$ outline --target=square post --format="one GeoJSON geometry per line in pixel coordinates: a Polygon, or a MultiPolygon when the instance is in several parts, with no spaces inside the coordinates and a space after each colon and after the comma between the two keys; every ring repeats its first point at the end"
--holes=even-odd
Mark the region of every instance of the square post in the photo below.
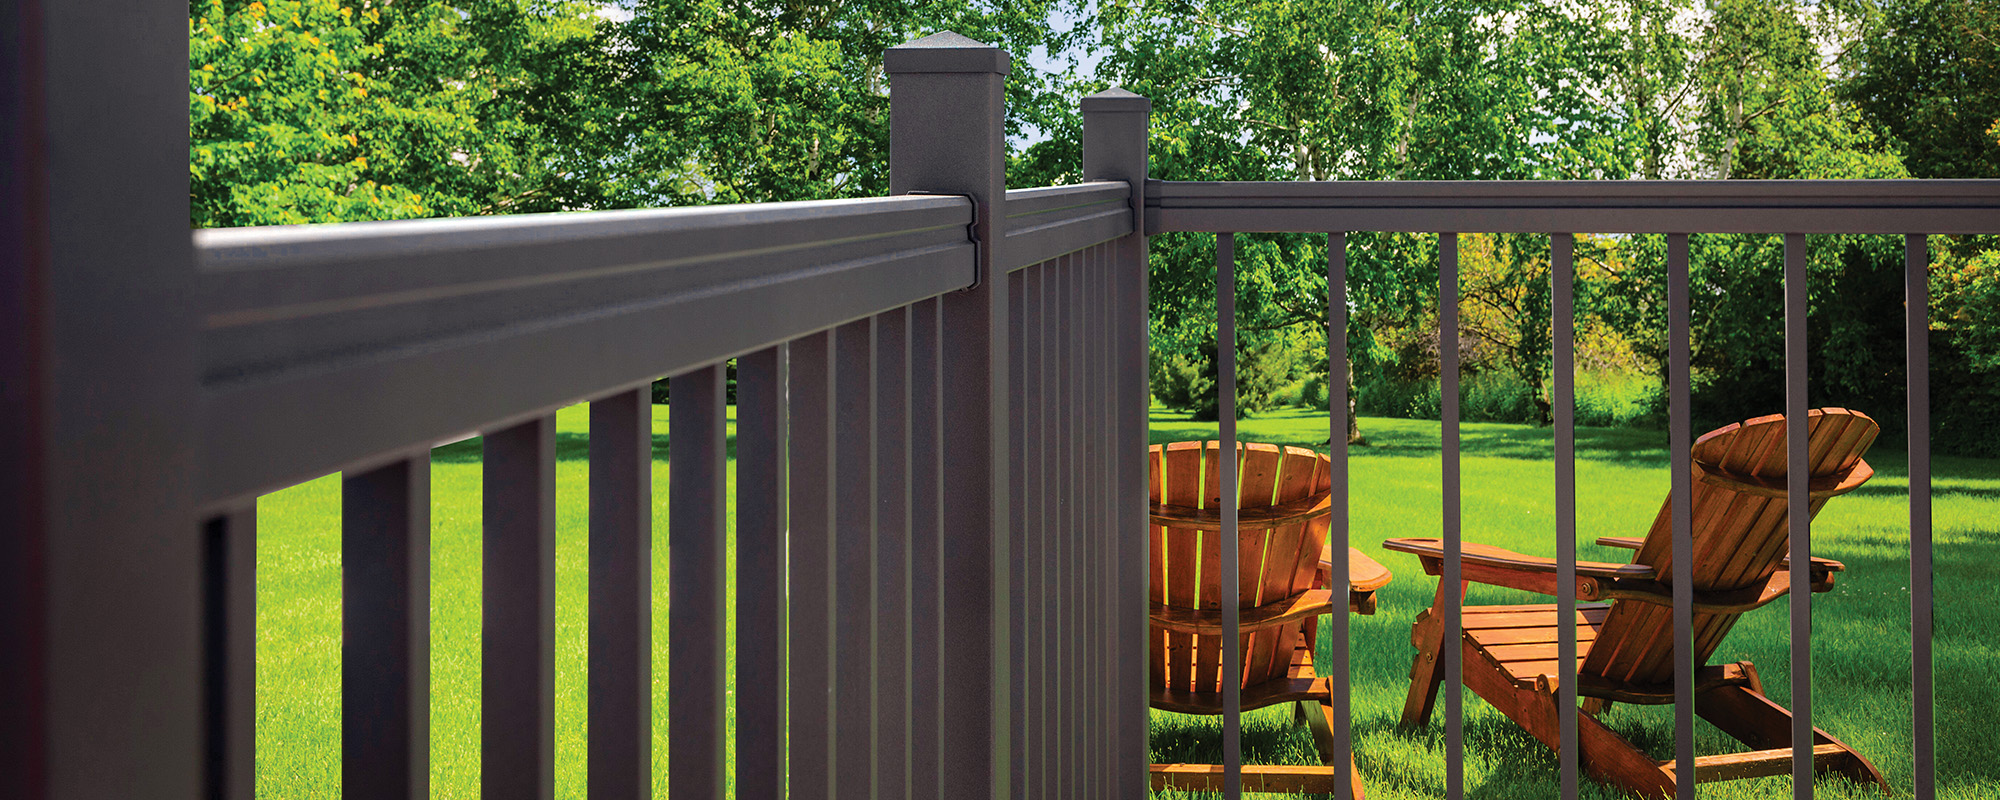
{"type": "Polygon", "coordinates": [[[1013,728],[1009,662],[1017,636],[1007,608],[1013,583],[1009,567],[1007,280],[997,270],[994,250],[1004,236],[1001,204],[1005,203],[1004,80],[1010,61],[1005,51],[947,31],[886,50],[884,67],[891,80],[891,194],[954,194],[968,197],[975,205],[974,239],[978,242],[976,285],[942,297],[943,469],[944,603],[942,620],[912,619],[912,625],[942,625],[947,643],[938,698],[912,698],[912,711],[923,713],[927,703],[943,703],[961,710],[964,723],[943,727],[938,748],[943,796],[963,799],[1011,796],[1010,741],[1013,728]]]}
{"type": "Polygon", "coordinates": [[[1083,176],[1086,181],[1118,180],[1130,183],[1131,233],[1110,243],[1113,299],[1113,428],[1115,481],[1112,491],[1116,524],[1111,547],[1116,559],[1114,657],[1112,736],[1114,797],[1143,798],[1149,784],[1147,635],[1148,541],[1148,414],[1149,404],[1148,249],[1143,217],[1148,164],[1149,99],[1117,87],[1083,98],[1083,176]]]}

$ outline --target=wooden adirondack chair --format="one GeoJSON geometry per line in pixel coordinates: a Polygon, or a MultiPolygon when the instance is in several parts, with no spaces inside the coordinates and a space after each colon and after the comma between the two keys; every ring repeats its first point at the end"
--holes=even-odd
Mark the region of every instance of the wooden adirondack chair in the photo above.
{"type": "MultiPolygon", "coordinates": [[[[1226,584],[1220,577],[1220,443],[1211,440],[1151,447],[1151,706],[1188,714],[1222,714],[1220,591],[1238,590],[1242,673],[1241,709],[1250,710],[1289,701],[1311,730],[1324,765],[1334,758],[1329,680],[1316,674],[1313,661],[1318,615],[1334,611],[1333,590],[1327,584],[1331,503],[1329,457],[1301,448],[1246,443],[1240,450],[1239,576],[1226,584]]],[[[1244,766],[1243,786],[1246,791],[1335,792],[1332,766],[1244,766]]],[[[1350,571],[1346,585],[1347,610],[1367,614],[1375,610],[1374,592],[1391,578],[1381,565],[1349,547],[1350,571]]],[[[1152,787],[1221,790],[1221,765],[1154,764],[1152,787]]],[[[1349,762],[1354,798],[1364,798],[1362,783],[1349,762]]]]}
{"type": "MultiPolygon", "coordinates": [[[[1656,762],[1591,716],[1616,701],[1645,704],[1674,703],[1672,584],[1681,578],[1672,564],[1670,504],[1664,504],[1645,539],[1601,538],[1597,544],[1636,550],[1631,564],[1577,562],[1577,599],[1610,602],[1580,603],[1575,625],[1579,663],[1567,669],[1557,661],[1558,613],[1555,604],[1463,607],[1461,647],[1464,683],[1551,748],[1558,746],[1559,682],[1574,679],[1585,706],[1577,719],[1582,767],[1596,779],[1654,798],[1672,797],[1676,781],[1673,761],[1656,762]]],[[[1697,439],[1692,449],[1695,663],[1705,664],[1740,615],[1788,594],[1786,424],[1782,415],[1771,415],[1720,428],[1697,439]]],[[[1751,748],[1750,752],[1697,757],[1694,777],[1698,783],[1791,773],[1791,713],[1765,696],[1756,669],[1748,662],[1700,667],[1695,677],[1696,713],[1751,748]]],[[[1862,457],[1879,432],[1876,422],[1860,412],[1831,408],[1809,411],[1810,509],[1815,516],[1830,498],[1858,487],[1874,474],[1862,457]]],[[[1465,543],[1461,574],[1465,581],[1556,594],[1556,561],[1465,543]]],[[[1402,722],[1407,727],[1426,724],[1441,681],[1442,619],[1436,606],[1419,616],[1411,637],[1418,651],[1402,722]]],[[[1815,727],[1813,749],[1816,769],[1889,789],[1880,771],[1851,747],[1815,727]]],[[[1428,574],[1441,573],[1442,545],[1436,539],[1390,539],[1384,548],[1418,555],[1428,574]]],[[[1810,569],[1812,592],[1829,591],[1842,563],[1814,557],[1810,569]]]]}

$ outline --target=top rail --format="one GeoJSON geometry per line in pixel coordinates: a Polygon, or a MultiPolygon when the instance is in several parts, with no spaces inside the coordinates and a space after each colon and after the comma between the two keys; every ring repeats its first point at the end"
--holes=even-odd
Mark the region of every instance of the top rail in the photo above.
{"type": "Polygon", "coordinates": [[[1130,185],[1123,181],[1102,181],[1073,185],[1011,190],[1005,194],[1006,246],[1001,253],[1008,272],[1129,234],[1136,223],[1131,210],[1130,185]]]}
{"type": "Polygon", "coordinates": [[[1146,194],[1146,228],[1149,233],[1177,231],[1407,231],[1655,233],[1963,234],[2000,232],[2000,180],[1922,180],[1626,181],[1501,181],[1149,182],[1146,194]]]}
{"type": "Polygon", "coordinates": [[[395,453],[552,410],[564,404],[966,287],[974,281],[976,251],[968,234],[973,204],[960,196],[905,196],[870,199],[195,231],[204,427],[200,497],[210,505],[392,457],[395,453]]]}

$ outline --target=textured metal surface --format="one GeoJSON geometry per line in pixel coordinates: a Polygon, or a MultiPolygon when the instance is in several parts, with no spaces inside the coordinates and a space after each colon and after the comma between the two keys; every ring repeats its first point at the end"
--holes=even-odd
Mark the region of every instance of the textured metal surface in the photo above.
{"type": "Polygon", "coordinates": [[[1033,579],[1027,563],[1032,554],[1029,543],[1030,507],[1028,463],[1028,404],[1026,394],[1034,386],[1027,380],[1028,298],[1026,294],[1027,270],[1009,272],[1008,363],[1011,414],[1008,423],[1010,485],[1015,512],[1012,516],[1008,560],[1022,591],[1014,592],[1011,599],[1012,676],[1009,689],[1013,740],[1009,771],[1019,794],[1028,794],[1031,775],[1031,693],[1030,638],[1035,634],[1030,609],[1034,602],[1027,588],[1033,579]]]}
{"type": "Polygon", "coordinates": [[[1928,340],[1929,309],[1927,236],[1910,234],[1905,241],[1906,345],[1906,386],[1908,457],[1912,666],[1913,790],[1916,798],[1936,797],[1936,767],[1934,722],[1933,627],[1934,596],[1928,340]]]}
{"type": "Polygon", "coordinates": [[[726,599],[725,382],[724,365],[719,363],[671,376],[673,411],[669,424],[672,452],[669,464],[669,651],[674,655],[669,679],[669,796],[678,800],[722,800],[726,789],[726,599]]]}
{"type": "Polygon", "coordinates": [[[788,434],[786,396],[787,348],[783,344],[737,358],[736,523],[736,569],[737,613],[735,638],[736,796],[744,800],[782,800],[786,795],[785,745],[786,669],[786,536],[789,502],[784,459],[788,434]]]}
{"type": "Polygon", "coordinates": [[[429,798],[430,622],[430,463],[427,449],[367,472],[344,476],[342,483],[342,643],[341,694],[342,792],[357,797],[422,800],[429,798]]]}
{"type": "Polygon", "coordinates": [[[790,688],[788,697],[790,788],[792,798],[823,800],[832,797],[836,772],[833,755],[836,742],[834,720],[841,707],[834,690],[833,651],[835,644],[834,563],[834,515],[839,499],[832,486],[836,469],[834,461],[833,332],[825,331],[801,337],[789,345],[790,367],[788,394],[791,439],[789,444],[790,540],[788,551],[790,688]]]}
{"type": "Polygon", "coordinates": [[[1463,710],[1462,704],[1463,670],[1460,647],[1463,595],[1461,576],[1460,395],[1458,234],[1441,232],[1438,236],[1439,256],[1439,327],[1441,448],[1441,527],[1445,551],[1440,578],[1438,606],[1445,608],[1441,649],[1437,657],[1444,663],[1443,702],[1445,707],[1446,795],[1453,800],[1462,799],[1464,787],[1463,710]]]}
{"type": "Polygon", "coordinates": [[[1465,231],[1540,233],[1552,230],[1615,233],[1665,233],[1695,231],[1719,233],[1971,233],[1991,231],[2000,208],[2000,180],[1804,180],[1796,181],[1532,181],[1160,182],[1148,186],[1147,231],[1465,231]]]}
{"type": "Polygon", "coordinates": [[[555,680],[554,645],[556,486],[555,417],[541,416],[487,434],[482,438],[483,498],[481,729],[481,796],[488,799],[552,800],[554,793],[555,680]]]}
{"type": "MultiPolygon", "coordinates": [[[[1808,336],[1807,249],[1804,234],[1787,234],[1784,239],[1784,320],[1787,510],[1790,598],[1790,709],[1792,713],[1792,743],[1812,742],[1811,621],[1809,560],[1810,552],[1808,401],[1808,336]]],[[[1794,747],[1792,763],[1794,798],[1809,800],[1813,794],[1813,758],[1811,748],[1794,747]]]]}
{"type": "MultiPolygon", "coordinates": [[[[1669,356],[1669,455],[1671,490],[1671,548],[1674,565],[1694,564],[1692,531],[1691,412],[1691,317],[1687,234],[1670,234],[1667,241],[1669,356]]],[[[1695,775],[1692,612],[1693,608],[1693,583],[1683,575],[1673,581],[1672,650],[1676,667],[1674,674],[1674,775],[1679,776],[1695,775]]],[[[1681,800],[1693,800],[1696,790],[1696,780],[1676,781],[1675,794],[1681,800]]]]}
{"type": "MultiPolygon", "coordinates": [[[[1350,574],[1349,542],[1349,460],[1347,415],[1349,396],[1348,367],[1347,258],[1345,233],[1331,233],[1328,237],[1328,372],[1331,515],[1327,534],[1331,558],[1328,573],[1335,582],[1350,574]]],[[[1326,673],[1332,676],[1334,782],[1337,800],[1354,800],[1351,776],[1352,763],[1350,615],[1344,612],[1329,614],[1326,627],[1332,643],[1331,658],[1326,673]]]]}
{"type": "Polygon", "coordinates": [[[1005,210],[1006,270],[1016,270],[1058,256],[1132,234],[1137,217],[1130,205],[1132,188],[1121,181],[1087,183],[1076,185],[1007,191],[1005,210]]]}
{"type": "Polygon", "coordinates": [[[1242,796],[1241,699],[1241,659],[1231,655],[1240,652],[1240,597],[1227,576],[1239,575],[1239,548],[1233,545],[1239,536],[1237,432],[1235,394],[1236,379],[1235,326],[1235,234],[1219,233],[1216,246],[1217,382],[1219,433],[1221,528],[1217,536],[1224,544],[1220,547],[1219,580],[1224,589],[1218,593],[1221,604],[1223,654],[1222,661],[1224,798],[1236,800],[1242,796]]]}
{"type": "Polygon", "coordinates": [[[890,189],[895,194],[918,192],[966,196],[974,202],[973,237],[978,242],[976,286],[942,297],[942,337],[944,525],[943,625],[953,638],[945,653],[940,692],[964,712],[960,723],[943,727],[940,750],[945,797],[1010,796],[1013,792],[1009,769],[1012,718],[1007,690],[1011,684],[1009,596],[1013,589],[1007,556],[1011,513],[1006,446],[1008,407],[1006,336],[1007,286],[1000,274],[1003,221],[996,218],[1005,199],[1005,148],[1003,139],[1005,52],[952,34],[940,34],[890,50],[884,59],[891,86],[890,189]]]}
{"type": "Polygon", "coordinates": [[[1015,390],[1020,401],[1014,408],[1019,481],[1014,488],[1021,500],[1016,510],[1023,560],[1020,585],[1027,636],[1023,661],[1034,666],[1022,675],[1027,724],[1019,736],[1025,747],[1024,757],[1026,781],[1021,794],[1037,800],[1051,796],[1048,737],[1048,721],[1053,707],[1050,701],[1050,626],[1052,605],[1046,583],[1051,562],[1045,522],[1047,477],[1044,461],[1047,444],[1043,400],[1046,387],[1043,353],[1045,327],[1042,280],[1048,266],[1044,262],[1019,271],[1018,293],[1010,294],[1020,313],[1015,390]]]}
{"type": "Polygon", "coordinates": [[[596,800],[646,800],[652,796],[652,641],[652,407],[648,385],[600,396],[589,403],[589,579],[587,755],[588,796],[596,800]]]}
{"type": "Polygon", "coordinates": [[[876,794],[876,726],[880,724],[875,671],[875,552],[878,535],[875,496],[875,317],[846,324],[834,330],[834,365],[831,371],[834,387],[833,488],[836,498],[833,527],[835,644],[834,651],[834,687],[841,711],[833,718],[837,735],[834,797],[843,799],[866,800],[876,794]]]}
{"type": "Polygon", "coordinates": [[[378,454],[544,413],[586,397],[745,352],[965,286],[973,280],[975,248],[965,236],[971,209],[962,197],[912,197],[799,203],[199,231],[202,372],[205,395],[203,498],[218,500],[276,488],[367,461],[378,454]]]}
{"type": "MultiPolygon", "coordinates": [[[[1552,405],[1556,518],[1557,600],[1559,620],[1576,619],[1576,473],[1574,415],[1575,409],[1574,234],[1551,234],[1552,405]]],[[[1558,744],[1559,788],[1561,800],[1576,800],[1579,790],[1578,719],[1572,709],[1579,707],[1575,681],[1562,681],[1558,689],[1558,744]]],[[[1577,664],[1577,637],[1574,625],[1562,625],[1558,634],[1558,664],[1577,664]]]]}

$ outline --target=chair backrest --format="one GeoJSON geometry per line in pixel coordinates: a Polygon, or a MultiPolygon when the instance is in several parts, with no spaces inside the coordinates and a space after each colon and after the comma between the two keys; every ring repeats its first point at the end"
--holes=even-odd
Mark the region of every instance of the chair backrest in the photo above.
{"type": "MultiPolygon", "coordinates": [[[[1226,584],[1219,574],[1221,543],[1215,519],[1222,500],[1219,441],[1158,444],[1151,448],[1150,494],[1153,507],[1150,555],[1150,596],[1153,603],[1185,609],[1219,609],[1225,584],[1237,590],[1242,613],[1297,597],[1311,589],[1330,523],[1330,460],[1308,449],[1248,443],[1239,447],[1239,496],[1228,500],[1244,510],[1237,540],[1239,576],[1226,584]]],[[[1220,691],[1221,637],[1173,632],[1156,627],[1151,632],[1150,672],[1154,691],[1205,694],[1220,691]]],[[[1303,640],[1312,616],[1257,629],[1243,627],[1240,652],[1244,687],[1287,676],[1295,648],[1312,644],[1303,640]]]]}
{"type": "MultiPolygon", "coordinates": [[[[1692,447],[1693,586],[1702,591],[1739,589],[1766,584],[1786,556],[1788,540],[1786,423],[1783,415],[1770,415],[1727,426],[1700,437],[1692,447]]],[[[1672,681],[1672,607],[1626,599],[1613,604],[1580,671],[1630,685],[1672,681]]],[[[1810,512],[1814,517],[1831,497],[1852,489],[1873,474],[1862,457],[1879,434],[1879,426],[1863,413],[1829,407],[1808,411],[1810,512]]],[[[1665,584],[1681,579],[1672,560],[1671,501],[1664,503],[1640,548],[1634,554],[1633,563],[1654,566],[1665,584]]],[[[1741,614],[1697,612],[1692,618],[1696,663],[1705,663],[1741,614]]]]}

